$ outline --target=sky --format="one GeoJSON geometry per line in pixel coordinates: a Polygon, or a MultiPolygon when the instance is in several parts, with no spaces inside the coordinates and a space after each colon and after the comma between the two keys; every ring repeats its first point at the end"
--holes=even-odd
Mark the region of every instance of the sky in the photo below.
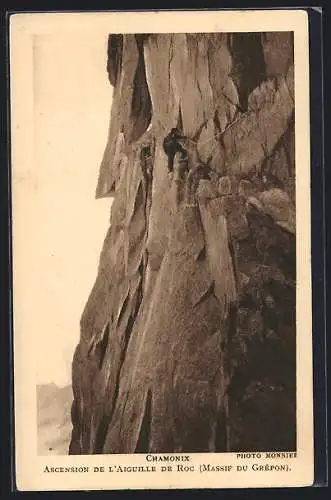
{"type": "Polygon", "coordinates": [[[38,337],[38,353],[36,361],[37,383],[53,382],[61,386],[70,383],[72,354],[79,339],[79,323],[81,314],[95,280],[100,252],[109,222],[111,198],[96,200],[95,195],[99,167],[107,139],[112,93],[106,71],[106,53],[107,33],[103,32],[87,37],[85,32],[75,31],[72,35],[63,37],[61,33],[48,35],[36,35],[34,42],[33,58],[34,128],[34,141],[35,160],[32,173],[33,183],[36,188],[31,191],[31,210],[29,223],[34,227],[33,237],[27,244],[32,260],[31,279],[34,283],[29,299],[31,312],[28,328],[33,328],[38,337]]]}

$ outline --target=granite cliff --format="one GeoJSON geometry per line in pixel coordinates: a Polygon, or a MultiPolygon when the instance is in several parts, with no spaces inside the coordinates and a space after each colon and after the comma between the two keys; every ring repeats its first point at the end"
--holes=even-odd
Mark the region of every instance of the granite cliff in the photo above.
{"type": "Polygon", "coordinates": [[[113,94],[108,140],[100,169],[96,198],[113,197],[109,229],[101,253],[97,278],[81,318],[81,337],[73,358],[72,375],[73,392],[71,454],[174,452],[290,450],[296,448],[295,331],[296,279],[293,37],[291,33],[130,34],[109,36],[107,71],[113,94]],[[182,146],[186,154],[174,154],[172,172],[162,143],[172,129],[180,130],[182,146]]]}

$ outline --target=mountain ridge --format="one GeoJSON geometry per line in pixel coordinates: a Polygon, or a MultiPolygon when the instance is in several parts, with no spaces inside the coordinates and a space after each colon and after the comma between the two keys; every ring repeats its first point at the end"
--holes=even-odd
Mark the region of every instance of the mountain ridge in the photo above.
{"type": "Polygon", "coordinates": [[[38,445],[38,455],[67,455],[70,441],[72,428],[71,417],[71,408],[73,396],[71,385],[60,387],[51,381],[51,383],[41,384],[37,385],[37,423],[38,445]]]}

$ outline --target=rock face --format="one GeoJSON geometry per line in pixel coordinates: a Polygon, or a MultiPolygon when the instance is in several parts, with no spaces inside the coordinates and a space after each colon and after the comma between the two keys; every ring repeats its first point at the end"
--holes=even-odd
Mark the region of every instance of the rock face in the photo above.
{"type": "Polygon", "coordinates": [[[71,454],[173,452],[292,450],[296,448],[296,274],[293,39],[290,33],[109,35],[108,66],[109,82],[114,86],[109,136],[100,170],[96,197],[113,197],[110,225],[101,254],[97,278],[81,319],[81,337],[73,358],[73,390],[71,454]],[[175,128],[180,132],[180,145],[185,154],[175,152],[172,172],[168,172],[168,158],[163,147],[164,138],[175,128]]]}

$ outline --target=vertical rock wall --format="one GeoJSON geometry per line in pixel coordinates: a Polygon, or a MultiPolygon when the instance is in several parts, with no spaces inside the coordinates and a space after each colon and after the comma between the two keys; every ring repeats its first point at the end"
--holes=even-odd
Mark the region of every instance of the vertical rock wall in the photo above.
{"type": "Polygon", "coordinates": [[[113,196],[110,225],[101,254],[97,278],[81,318],[81,337],[73,358],[73,393],[71,454],[155,452],[183,452],[265,450],[290,450],[296,447],[295,407],[295,195],[293,42],[292,33],[110,35],[107,70],[114,89],[108,141],[101,166],[96,197],[113,196]],[[168,173],[168,159],[163,148],[163,140],[173,127],[179,127],[186,138],[187,159],[175,156],[173,173],[168,173]],[[201,165],[208,175],[198,175],[201,165]]]}

